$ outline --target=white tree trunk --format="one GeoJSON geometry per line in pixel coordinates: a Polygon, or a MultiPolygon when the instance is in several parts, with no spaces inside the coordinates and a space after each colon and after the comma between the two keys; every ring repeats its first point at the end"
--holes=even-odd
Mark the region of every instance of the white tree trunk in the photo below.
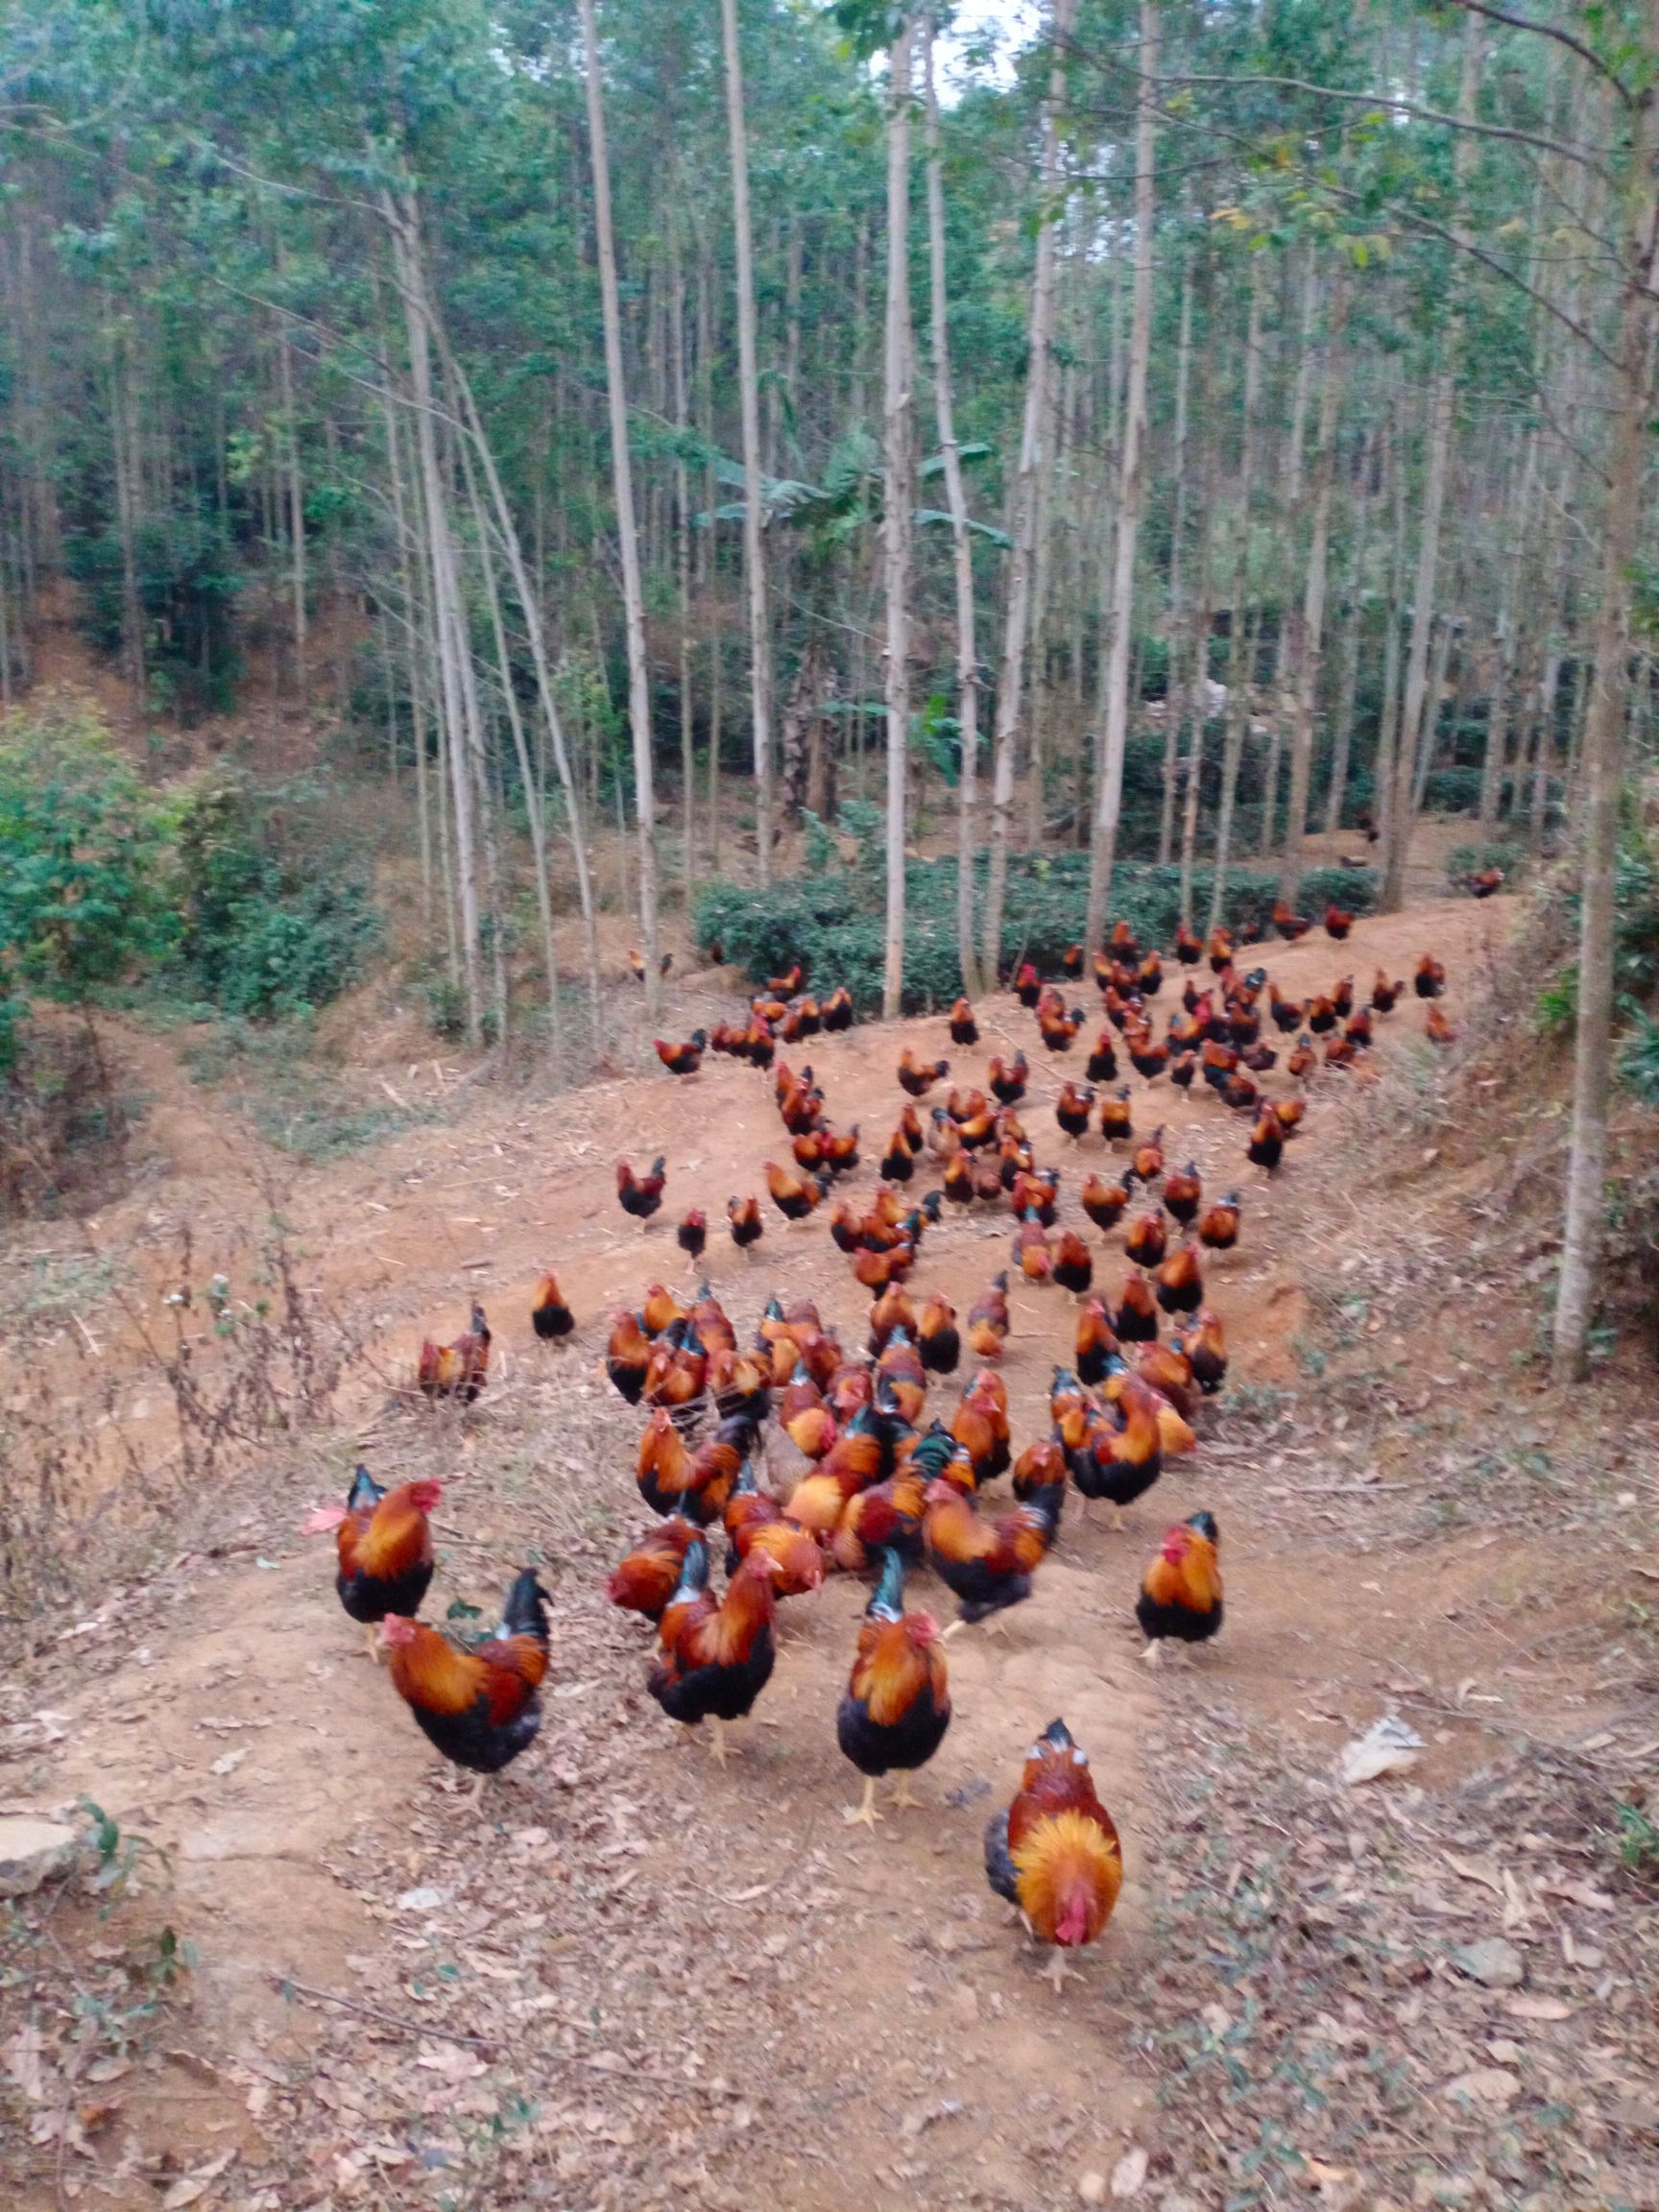
{"type": "Polygon", "coordinates": [[[888,98],[888,252],[884,389],[884,493],[885,688],[887,760],[886,821],[886,930],[883,1014],[890,1020],[901,1011],[904,966],[906,798],[909,708],[909,602],[912,521],[912,345],[908,249],[909,196],[908,187],[913,28],[905,16],[890,48],[888,98]]]}
{"type": "Polygon", "coordinates": [[[484,471],[497,541],[518,600],[537,678],[539,698],[565,805],[584,932],[592,1039],[596,1052],[602,1040],[602,1007],[595,904],[583,805],[558,706],[540,603],[527,565],[512,512],[465,370],[445,351],[448,372],[458,393],[469,436],[484,471]]]}
{"type": "Polygon", "coordinates": [[[1128,685],[1139,520],[1143,490],[1146,388],[1151,330],[1156,127],[1156,87],[1161,34],[1159,0],[1142,0],[1136,146],[1134,280],[1107,681],[1106,714],[1101,735],[1084,942],[1094,948],[1103,941],[1107,901],[1115,863],[1129,709],[1128,685]]]}
{"type": "Polygon", "coordinates": [[[739,358],[739,393],[745,481],[744,551],[751,649],[753,743],[758,881],[763,888],[770,882],[773,826],[772,771],[772,665],[762,528],[763,517],[755,287],[743,77],[735,0],[721,0],[727,107],[734,223],[739,358]]]}
{"type": "Polygon", "coordinates": [[[974,864],[977,837],[978,671],[972,540],[954,421],[949,335],[947,268],[941,142],[934,68],[934,12],[931,6],[925,14],[923,54],[926,105],[931,327],[936,419],[952,532],[956,613],[957,717],[962,748],[958,793],[958,952],[964,991],[976,998],[983,989],[974,933],[974,864]]]}
{"type": "Polygon", "coordinates": [[[1197,693],[1183,709],[1183,678],[1181,669],[1183,555],[1188,501],[1189,391],[1190,371],[1195,253],[1189,253],[1183,272],[1177,353],[1173,464],[1174,502],[1170,548],[1167,665],[1165,745],[1158,856],[1159,865],[1167,865],[1171,857],[1176,807],[1176,781],[1183,712],[1191,711],[1197,693]]]}
{"type": "Polygon", "coordinates": [[[1348,299],[1340,267],[1332,288],[1311,492],[1312,513],[1309,557],[1295,661],[1295,685],[1287,821],[1280,878],[1283,896],[1292,902],[1299,885],[1310,799],[1317,695],[1323,664],[1323,643],[1337,415],[1341,394],[1339,358],[1348,299]]]}
{"type": "Polygon", "coordinates": [[[1054,203],[1060,173],[1060,147],[1055,115],[1064,91],[1064,48],[1075,20],[1077,0],[1051,0],[1049,34],[1053,51],[1047,93],[1042,109],[1041,204],[1030,311],[1027,374],[1019,462],[1013,495],[1013,549],[1010,557],[1001,662],[997,700],[991,829],[982,944],[983,970],[988,980],[998,974],[1002,924],[1037,519],[1042,434],[1047,416],[1055,279],[1054,203]]]}
{"type": "Polygon", "coordinates": [[[654,818],[655,814],[649,675],[644,643],[642,585],[634,498],[603,95],[593,0],[578,0],[586,55],[587,100],[594,189],[596,240],[604,330],[614,495],[623,582],[638,854],[638,893],[647,1016],[655,1021],[661,1003],[654,818]]]}
{"type": "MultiPolygon", "coordinates": [[[[1464,321],[1456,311],[1449,318],[1431,410],[1419,546],[1403,709],[1394,767],[1393,800],[1384,832],[1384,853],[1380,905],[1382,911],[1397,911],[1404,902],[1405,873],[1414,822],[1414,775],[1427,701],[1431,637],[1433,620],[1443,510],[1449,473],[1456,373],[1464,321]]],[[[1471,12],[1466,18],[1458,113],[1463,121],[1474,118],[1481,58],[1479,18],[1471,12]]],[[[1475,143],[1469,132],[1458,132],[1454,155],[1454,173],[1460,204],[1475,143]]]]}
{"type": "Polygon", "coordinates": [[[1242,749],[1250,719],[1250,697],[1254,680],[1254,655],[1248,648],[1250,630],[1245,612],[1249,594],[1252,513],[1262,365],[1262,339],[1266,255],[1255,254],[1252,261],[1245,353],[1239,487],[1239,533],[1232,582],[1231,633],[1221,782],[1207,928],[1213,931],[1221,921],[1242,749]]]}
{"type": "Polygon", "coordinates": [[[459,589],[456,558],[443,470],[439,463],[431,370],[430,325],[418,217],[412,194],[395,208],[389,194],[383,202],[397,254],[399,286],[404,302],[434,616],[433,627],[440,680],[443,734],[454,840],[454,873],[467,1036],[474,1049],[482,1042],[483,986],[474,799],[461,663],[465,638],[458,617],[459,589]]]}

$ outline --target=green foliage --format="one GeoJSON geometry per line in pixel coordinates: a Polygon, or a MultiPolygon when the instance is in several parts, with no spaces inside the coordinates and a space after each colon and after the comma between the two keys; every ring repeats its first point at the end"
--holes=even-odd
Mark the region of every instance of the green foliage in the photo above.
{"type": "Polygon", "coordinates": [[[51,708],[0,728],[0,1073],[16,1063],[19,1024],[31,996],[76,1004],[115,986],[169,981],[229,1014],[264,1021],[302,1014],[330,1001],[355,978],[380,932],[367,882],[325,826],[325,792],[321,786],[262,794],[228,776],[159,796],[148,789],[93,717],[76,708],[51,708]]]}
{"type": "MultiPolygon", "coordinates": [[[[301,1016],[331,1001],[357,977],[380,932],[367,883],[339,853],[321,852],[294,831],[294,790],[261,794],[240,780],[225,778],[199,786],[180,810],[177,832],[177,862],[183,932],[180,952],[184,972],[202,996],[228,1014],[259,1021],[301,1016]]],[[[301,790],[299,814],[315,830],[318,793],[301,790]]]]}
{"type": "MultiPolygon", "coordinates": [[[[1615,1068],[1621,1081],[1644,1101],[1659,1105],[1659,1022],[1650,1012],[1659,994],[1659,860],[1638,830],[1629,830],[1621,845],[1615,875],[1614,992],[1616,1020],[1625,1027],[1615,1068]]],[[[1542,1035],[1560,1038],[1570,1032],[1577,1017],[1578,973],[1576,962],[1567,962],[1542,987],[1534,1006],[1534,1022],[1542,1035]]],[[[1580,898],[1575,888],[1564,902],[1575,930],[1580,898]]]]}
{"type": "Polygon", "coordinates": [[[1659,1106],[1659,1023],[1641,1007],[1631,1009],[1630,1026],[1620,1050],[1616,1066],[1619,1079],[1631,1093],[1650,1106],[1659,1106]]]}
{"type": "Polygon", "coordinates": [[[1649,1812],[1636,1805],[1621,1802],[1615,1806],[1616,1831],[1620,1862],[1626,1871],[1649,1884],[1659,1885],[1659,1829],[1649,1812]]]}
{"type": "Polygon", "coordinates": [[[1506,887],[1513,888],[1515,877],[1527,858],[1524,850],[1512,842],[1501,839],[1466,843],[1454,848],[1447,857],[1446,866],[1447,880],[1454,889],[1460,889],[1470,876],[1491,867],[1498,867],[1505,873],[1506,887]]]}
{"type": "MultiPolygon", "coordinates": [[[[812,979],[825,988],[845,980],[861,1013],[873,1012],[880,1002],[884,961],[883,880],[877,843],[881,822],[879,808],[848,805],[842,821],[857,841],[857,855],[849,867],[825,863],[812,876],[784,878],[764,892],[719,882],[705,893],[697,911],[697,940],[704,952],[739,966],[755,984],[803,959],[812,979]]],[[[1061,954],[1080,934],[1087,892],[1088,855],[1067,853],[1013,856],[1009,864],[1000,960],[1004,976],[1028,958],[1044,973],[1058,974],[1061,954]]],[[[907,864],[904,1010],[917,1011],[948,1004],[962,989],[956,943],[956,861],[950,858],[907,864]]],[[[1123,865],[1115,872],[1112,913],[1129,921],[1143,943],[1167,947],[1173,939],[1179,913],[1179,872],[1173,867],[1123,865]]],[[[1276,875],[1238,868],[1228,872],[1222,915],[1235,928],[1263,925],[1277,892],[1276,875]]],[[[1375,902],[1370,872],[1328,868],[1310,872],[1303,882],[1304,903],[1316,912],[1332,902],[1362,913],[1375,902]]],[[[1208,871],[1195,877],[1195,907],[1207,913],[1212,887],[1208,871]]]]}
{"type": "Polygon", "coordinates": [[[162,950],[170,927],[159,879],[165,823],[159,809],[94,720],[74,707],[55,707],[29,716],[12,716],[0,730],[0,1071],[15,1061],[18,1023],[32,994],[68,1003],[83,1002],[95,987],[118,981],[133,965],[162,950]]]}
{"type": "Polygon", "coordinates": [[[1534,1004],[1533,1022],[1544,1037],[1560,1039],[1571,1031],[1576,1020],[1578,972],[1575,964],[1564,967],[1540,991],[1534,1004]]]}

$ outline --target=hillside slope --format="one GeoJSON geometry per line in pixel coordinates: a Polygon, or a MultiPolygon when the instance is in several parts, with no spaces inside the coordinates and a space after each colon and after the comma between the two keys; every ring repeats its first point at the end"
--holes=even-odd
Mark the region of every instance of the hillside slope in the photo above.
{"type": "MultiPolygon", "coordinates": [[[[1242,1249],[1210,1272],[1233,1349],[1232,1393],[1118,1536],[1069,1511],[1058,1551],[1001,1637],[973,1631],[949,1648],[956,1719],[910,1813],[866,1836],[839,1818],[857,1787],[832,1738],[863,1592],[843,1577],[788,1609],[778,1674],[721,1772],[643,1695],[648,1635],[603,1604],[603,1573],[645,1519],[632,1482],[638,1424],[596,1370],[609,1308],[685,1273],[667,1225],[691,1202],[718,1215],[785,1146],[763,1078],[732,1065],[595,1088],[542,1107],[477,1094],[457,1118],[298,1181],[282,1197],[302,1264],[365,1339],[345,1397],[356,1422],[224,1500],[215,1558],[195,1543],[156,1581],[112,1595],[34,1679],[6,1758],[5,1796],[45,1806],[85,1793],[170,1854],[125,1912],[164,1911],[194,1958],[183,2005],[69,2177],[92,2176],[115,2203],[154,2203],[156,2182],[231,2205],[736,2202],[757,2193],[790,2205],[1050,2204],[1117,2177],[1165,2206],[1267,2201],[1311,2179],[1333,2202],[1365,2204],[1445,2184],[1439,2201],[1640,2201],[1644,1968],[1607,1945],[1610,1898],[1593,1823],[1656,1735],[1649,1659],[1606,1577],[1627,1546],[1621,1498],[1654,1489],[1637,1440],[1597,1481],[1566,1458],[1581,1421],[1445,1333],[1444,1316],[1514,1289],[1484,1283],[1426,1162],[1389,1184],[1379,1089],[1431,1081],[1415,999],[1382,1025],[1382,1078],[1320,1077],[1305,1131],[1273,1186],[1243,1161],[1243,1131],[1214,1100],[1134,1084],[1136,1120],[1245,1201],[1242,1249]],[[474,1814],[457,1798],[336,1607],[326,1547],[297,1535],[303,1501],[338,1492],[358,1453],[384,1478],[442,1473],[440,1618],[453,1597],[486,1609],[532,1551],[555,1593],[555,1652],[542,1743],[474,1814]],[[1031,1736],[1059,1711],[1085,1745],[1126,1840],[1126,1894],[1104,1942],[1058,2001],[979,1871],[979,1835],[1031,1736]],[[1166,1522],[1204,1504],[1221,1517],[1229,1625],[1188,1671],[1149,1675],[1129,1612],[1140,1570],[1166,1522]],[[451,1334],[476,1293],[498,1332],[492,1384],[475,1415],[433,1417],[399,1395],[422,1334],[451,1334]],[[1427,1740],[1413,1772],[1360,1793],[1329,1781],[1335,1748],[1392,1709],[1427,1740]],[[668,1207],[643,1235],[613,1205],[612,1163],[669,1155],[668,1207]],[[552,1263],[584,1325],[573,1349],[538,1347],[524,1311],[530,1281],[552,1263]],[[1488,1986],[1450,1963],[1458,1944],[1500,1936],[1521,1954],[1525,1986],[1488,1986]],[[1552,2110],[1576,2116],[1570,2174],[1552,2110]]],[[[1068,1191],[1102,1146],[1067,1158],[1047,1104],[1059,1078],[1021,1007],[984,1006],[980,1047],[952,1053],[938,1021],[867,1026],[806,1049],[834,1117],[878,1150],[901,1102],[891,1072],[902,1040],[978,1078],[987,1051],[1024,1043],[1035,1058],[1026,1123],[1068,1191]]],[[[1262,953],[1280,988],[1297,993],[1441,951],[1455,1021],[1510,925],[1501,902],[1447,902],[1262,953]]],[[[868,1304],[819,1223],[786,1230],[773,1212],[754,1262],[712,1238],[707,1272],[743,1334],[771,1293],[816,1298],[851,1346],[868,1304]]],[[[246,1170],[192,1142],[190,1166],[103,1219],[100,1234],[161,1239],[167,1214],[189,1211],[204,1265],[251,1203],[246,1170]]],[[[1045,1429],[1047,1379],[1073,1327],[1062,1294],[1016,1289],[1007,1367],[1016,1448],[1045,1429]]],[[[965,1309],[1007,1256],[1008,1217],[945,1216],[917,1273],[965,1309]]],[[[1118,1238],[1089,1238],[1112,1293],[1125,1271],[1118,1238]]],[[[51,2132],[29,2203],[54,2200],[51,2132]]]]}

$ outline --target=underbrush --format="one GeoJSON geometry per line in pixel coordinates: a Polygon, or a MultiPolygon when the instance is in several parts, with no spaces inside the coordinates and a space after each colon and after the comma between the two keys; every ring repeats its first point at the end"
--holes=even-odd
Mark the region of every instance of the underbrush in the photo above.
{"type": "Polygon", "coordinates": [[[344,1371],[361,1348],[355,1334],[304,1281],[276,1190],[266,1184],[251,1193],[255,1223],[208,1259],[186,1223],[179,1225],[164,1262],[121,1272],[92,1241],[58,1262],[59,1287],[45,1306],[0,1302],[0,1367],[11,1379],[0,1440],[0,1652],[51,1638],[61,1625],[61,1612],[111,1577],[130,1578],[150,1546],[177,1539],[180,1501],[204,1494],[277,1441],[328,1419],[344,1371]],[[63,1278],[78,1268],[78,1281],[100,1287],[99,1311],[73,1295],[63,1278]]]}
{"type": "MultiPolygon", "coordinates": [[[[846,982],[861,1014],[876,1011],[880,1001],[884,962],[884,868],[879,809],[849,803],[841,811],[855,847],[850,861],[828,833],[809,824],[808,874],[782,879],[764,892],[717,882],[698,902],[697,943],[708,957],[735,964],[757,984],[801,961],[815,983],[846,982]]],[[[1061,954],[1081,936],[1089,871],[1088,854],[1064,853],[1010,856],[1000,954],[1000,971],[1007,976],[1026,959],[1047,974],[1058,973],[1061,954]]],[[[907,864],[903,1010],[916,1013],[947,1004],[962,991],[956,938],[957,863],[948,858],[907,864]]],[[[1128,921],[1142,943],[1167,949],[1173,939],[1180,910],[1180,872],[1174,867],[1123,864],[1114,873],[1111,914],[1128,921]]],[[[1228,926],[1247,935],[1263,929],[1279,889],[1277,874],[1241,868],[1228,872],[1221,911],[1228,926]]],[[[1307,873],[1298,899],[1307,911],[1319,912],[1332,902],[1363,913],[1376,902],[1371,871],[1326,868],[1307,873]]],[[[1212,875],[1201,869],[1195,878],[1195,909],[1206,914],[1212,894],[1212,875]]],[[[983,909],[983,863],[975,886],[975,911],[983,909]]]]}
{"type": "Polygon", "coordinates": [[[77,1036],[31,1015],[42,1007],[189,1002],[247,1022],[280,1023],[331,1002],[358,976],[381,934],[366,874],[331,825],[330,786],[317,777],[264,788],[223,768],[159,790],[145,784],[88,709],[74,700],[47,700],[0,723],[0,1207],[13,1211],[98,1193],[97,1175],[118,1158],[122,1118],[89,1022],[77,1036]]]}
{"type": "Polygon", "coordinates": [[[410,1101],[380,1079],[374,1093],[367,1087],[377,1079],[349,1070],[319,1047],[311,1023],[297,1021],[272,1028],[234,1020],[201,1026],[181,1055],[189,1076],[249,1120],[267,1143],[310,1166],[337,1158],[434,1120],[443,1110],[440,1101],[410,1101]]]}
{"type": "Polygon", "coordinates": [[[24,1024],[12,1040],[9,1063],[0,1067],[0,1214],[54,1214],[98,1205],[123,1187],[133,1102],[120,1092],[92,1022],[24,1024]]]}

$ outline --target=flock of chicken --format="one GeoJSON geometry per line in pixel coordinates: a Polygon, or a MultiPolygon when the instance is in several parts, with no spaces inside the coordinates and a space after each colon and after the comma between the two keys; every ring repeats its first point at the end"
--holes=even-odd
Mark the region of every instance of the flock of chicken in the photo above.
{"type": "MultiPolygon", "coordinates": [[[[747,1717],[775,1670],[778,1603],[817,1590],[832,1568],[874,1581],[837,1718],[839,1747],[866,1781],[849,1820],[877,1824],[876,1780],[899,1775],[898,1806],[912,1802],[905,1778],[934,1756],[950,1723],[947,1641],[1025,1600],[1056,1537],[1069,1486],[1120,1510],[1156,1484],[1166,1461],[1194,1449],[1200,1400],[1221,1389],[1228,1359],[1221,1320],[1205,1302],[1204,1265],[1239,1240],[1240,1193],[1208,1199],[1196,1165],[1167,1162],[1160,1130],[1137,1140],[1127,1085],[1114,1086],[1119,1050],[1148,1082],[1204,1080],[1249,1126],[1245,1155],[1271,1176],[1306,1112],[1300,1081],[1316,1064],[1350,1066],[1407,987],[1379,971],[1365,1005],[1348,978],[1304,1002],[1285,999],[1261,970],[1240,974],[1230,935],[1178,933],[1174,956],[1187,971],[1209,962],[1210,987],[1189,978],[1162,1039],[1151,1017],[1164,965],[1120,921],[1093,965],[1105,1017],[1081,1081],[1062,1081],[1055,1120],[1074,1149],[1095,1123],[1123,1165],[1081,1179],[1081,1214],[1103,1236],[1121,1229],[1129,1271],[1116,1299],[1094,1291],[1095,1254],[1077,1228],[1058,1225],[1060,1171],[1039,1166],[1022,1118],[1030,1068],[1024,1051],[990,1057],[986,1090],[954,1088],[924,1118],[918,1107],[950,1071],[904,1047],[896,1072],[905,1101],[880,1156],[882,1180],[867,1205],[832,1194],[860,1160],[859,1129],[834,1129],[813,1072],[777,1060],[777,1046],[852,1023],[848,992],[811,1000],[799,967],[755,1002],[747,1024],[656,1046],[665,1067],[689,1076],[710,1047],[766,1067],[794,1164],[764,1163],[770,1203],[792,1225],[830,1202],[830,1232],[873,1301],[865,1347],[845,1348],[812,1301],[770,1302],[747,1346],[707,1284],[685,1304],[661,1284],[613,1317],[604,1365],[619,1394],[648,1416],[636,1461],[639,1495],[661,1520],[611,1575],[607,1596],[657,1627],[649,1692],[672,1719],[709,1729],[723,1764],[725,1724],[747,1717]],[[1058,1284],[1076,1306],[1070,1361],[1053,1370],[1049,1433],[1014,1455],[1000,1359],[1009,1332],[1009,1271],[1030,1285],[1058,1284]],[[948,1298],[906,1289],[925,1239],[947,1207],[1008,1207],[1016,1223],[1009,1263],[960,1321],[948,1298]],[[925,1564],[958,1601],[950,1628],[905,1605],[906,1572],[925,1564]],[[929,1386],[958,1369],[965,1349],[977,1367],[949,1416],[926,1419],[929,1386]],[[1278,1063],[1262,1019],[1287,1037],[1294,1094],[1269,1101],[1256,1080],[1278,1063]],[[984,1511],[978,1493],[1009,1472],[1012,1509],[984,1511]],[[940,1183],[916,1204],[903,1191],[930,1165],[940,1183]],[[709,1586],[715,1532],[724,1539],[725,1591],[709,1586]]],[[[341,1602],[388,1650],[391,1681],[437,1749],[483,1782],[534,1740],[547,1655],[546,1596],[528,1568],[510,1588],[500,1634],[468,1651],[416,1618],[432,1577],[435,1481],[382,1491],[360,1467],[347,1502],[307,1524],[336,1528],[341,1602]]],[[[1061,1977],[1064,1953],[1096,1939],[1119,1893],[1122,1851],[1080,1749],[1059,1720],[1030,1748],[1017,1795],[985,1834],[987,1880],[1018,1907],[1061,1977]]],[[[1204,1510],[1170,1527],[1142,1578],[1134,1609],[1154,1661],[1167,1641],[1205,1642],[1224,1618],[1216,1522],[1204,1510]]],[[[421,1347],[417,1381],[426,1398],[472,1402],[487,1383],[492,1334],[477,1305],[460,1338],[421,1347]]],[[[1070,1051],[1086,1019],[1026,964],[1015,984],[1050,1053],[1070,1051]]],[[[618,1204],[645,1225],[664,1205],[666,1160],[642,1174],[617,1165],[618,1204]]],[[[532,1295],[535,1333],[552,1342],[573,1334],[576,1321],[550,1274],[532,1295]]],[[[728,1202],[732,1239],[750,1258],[766,1226],[756,1193],[728,1202]]],[[[1452,1036],[1437,1004],[1445,970],[1426,953],[1413,979],[1437,1042],[1452,1036]]],[[[675,1233],[694,1268],[707,1246],[708,1217],[692,1208],[675,1233]]],[[[949,1022],[956,1046],[978,1043],[974,1010],[959,998],[949,1022]]],[[[1353,918],[1332,908],[1324,926],[1339,942],[1353,918]]],[[[1309,926],[1285,909],[1274,920],[1286,937],[1309,926]]],[[[1082,976],[1083,947],[1063,959],[1066,979],[1082,976]]]]}

